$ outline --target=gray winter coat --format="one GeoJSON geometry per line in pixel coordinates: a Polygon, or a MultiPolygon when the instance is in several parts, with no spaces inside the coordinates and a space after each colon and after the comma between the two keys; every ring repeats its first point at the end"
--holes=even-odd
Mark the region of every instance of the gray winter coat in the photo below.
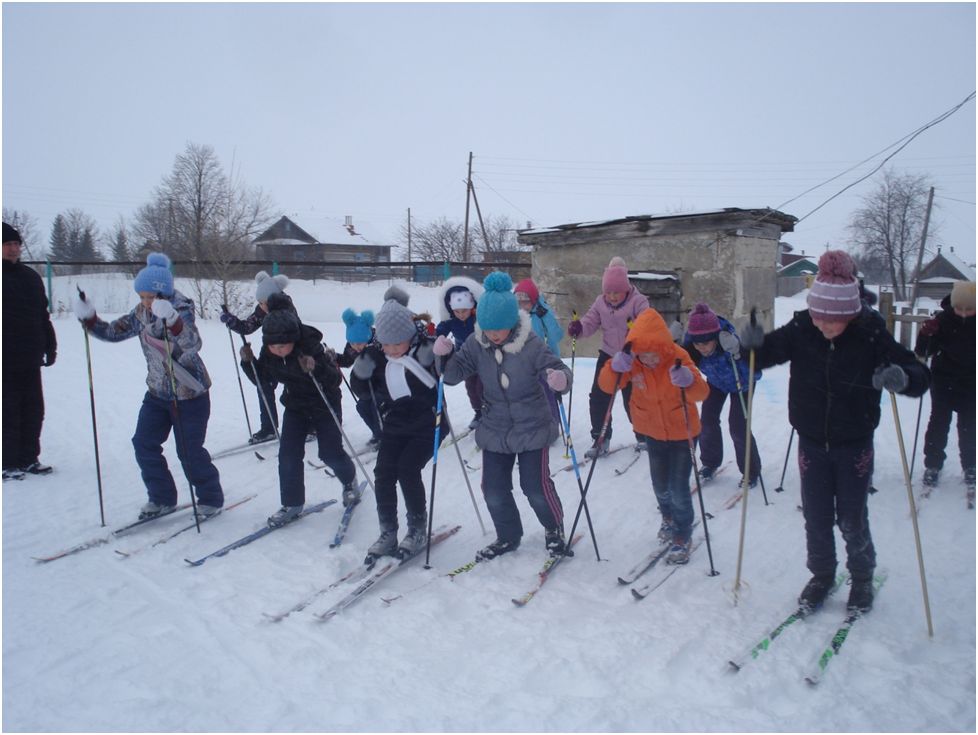
{"type": "Polygon", "coordinates": [[[546,378],[547,369],[561,370],[567,375],[568,390],[572,376],[570,371],[563,363],[532,330],[529,313],[521,310],[519,322],[503,345],[498,347],[490,342],[478,325],[472,336],[455,352],[448,357],[443,370],[446,385],[456,385],[472,374],[478,374],[482,381],[484,393],[481,422],[475,432],[476,443],[480,448],[499,453],[513,454],[548,447],[556,438],[559,432],[540,381],[546,378]]]}

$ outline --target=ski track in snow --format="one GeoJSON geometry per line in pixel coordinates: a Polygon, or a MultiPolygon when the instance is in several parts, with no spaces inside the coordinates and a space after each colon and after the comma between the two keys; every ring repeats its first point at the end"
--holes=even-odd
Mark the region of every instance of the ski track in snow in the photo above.
{"type": "MultiPolygon", "coordinates": [[[[133,519],[146,496],[129,442],[145,387],[145,363],[136,343],[91,342],[107,526],[100,529],[83,333],[72,317],[58,317],[59,361],[43,373],[46,404],[42,460],[55,466],[55,474],[3,486],[3,728],[7,730],[416,731],[963,731],[975,730],[975,516],[965,508],[953,429],[941,483],[919,516],[935,636],[927,637],[913,536],[889,399],[884,395],[870,513],[879,564],[891,573],[872,613],[859,623],[817,690],[802,680],[844,615],[845,589],[821,613],[790,628],[771,650],[735,676],[726,672],[726,660],[757,640],[787,613],[807,579],[794,443],[782,494],[776,494],[789,433],[786,415],[788,368],[773,368],[757,383],[753,421],[771,506],[765,506],[759,489],[750,493],[743,564],[744,587],[735,606],[730,591],[736,571],[741,509],[723,510],[740,477],[733,467],[703,489],[717,577],[710,577],[706,545],[661,588],[639,603],[615,579],[649,549],[659,522],[644,458],[620,478],[613,471],[625,461],[599,461],[587,497],[603,561],[597,563],[582,513],[576,557],[561,566],[527,608],[517,609],[509,600],[530,588],[544,556],[542,531],[516,485],[526,535],[519,550],[451,580],[438,576],[462,564],[493,537],[476,472],[470,476],[489,535],[481,536],[454,449],[439,452],[434,524],[461,523],[461,532],[432,551],[430,571],[419,560],[326,624],[311,617],[351,589],[343,585],[275,626],[261,616],[285,609],[357,565],[378,531],[372,491],[367,491],[341,548],[328,549],[343,509],[340,503],[198,569],[184,563],[261,526],[278,505],[277,464],[246,453],[217,461],[229,500],[257,491],[258,498],[202,527],[125,560],[112,551],[150,542],[175,526],[164,523],[44,566],[29,558],[98,536],[133,519]]],[[[247,439],[226,329],[214,318],[199,320],[205,361],[214,382],[208,448],[215,452],[247,439]]],[[[378,308],[387,282],[348,285],[293,281],[288,289],[305,321],[323,330],[329,346],[343,346],[342,308],[378,308]]],[[[130,279],[83,276],[55,278],[55,302],[67,302],[78,281],[107,317],[135,304],[130,279]]],[[[577,358],[573,432],[579,448],[587,445],[587,397],[595,360],[577,358]]],[[[307,503],[340,497],[339,481],[306,467],[307,503]]],[[[569,528],[580,497],[573,472],[555,476],[569,528]]],[[[358,449],[369,435],[344,387],[345,428],[358,449]]],[[[471,414],[462,385],[446,389],[455,426],[465,427],[471,414]]],[[[437,314],[437,290],[408,284],[412,309],[437,314]]],[[[902,428],[910,451],[918,403],[900,397],[902,428]]],[[[189,497],[171,439],[165,451],[183,500],[189,497]]],[[[804,307],[804,295],[778,301],[779,324],[804,307]]],[[[257,425],[257,394],[244,383],[253,427],[257,425]]],[[[553,469],[566,464],[560,444],[550,451],[553,469]]],[[[620,401],[615,406],[615,425],[628,426],[620,401]]]]}

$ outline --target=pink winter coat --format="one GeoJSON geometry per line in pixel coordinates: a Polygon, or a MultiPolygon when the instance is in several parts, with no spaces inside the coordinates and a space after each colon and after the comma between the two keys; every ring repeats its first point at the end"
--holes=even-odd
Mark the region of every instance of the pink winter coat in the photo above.
{"type": "Polygon", "coordinates": [[[629,327],[628,323],[633,320],[642,312],[650,307],[647,297],[631,286],[625,299],[616,307],[612,307],[606,300],[603,294],[598,296],[581,321],[583,329],[582,336],[588,337],[595,333],[598,329],[602,329],[602,345],[600,350],[612,357],[623,348],[629,327]]]}

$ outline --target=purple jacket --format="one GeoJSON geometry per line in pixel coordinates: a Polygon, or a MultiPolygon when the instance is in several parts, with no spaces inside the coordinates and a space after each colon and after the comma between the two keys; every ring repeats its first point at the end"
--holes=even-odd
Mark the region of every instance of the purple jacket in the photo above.
{"type": "Polygon", "coordinates": [[[629,327],[628,323],[633,320],[642,312],[650,307],[647,297],[637,291],[633,285],[625,298],[617,307],[612,307],[605,299],[604,295],[599,295],[581,320],[583,330],[582,337],[589,337],[599,329],[603,330],[601,351],[612,357],[623,348],[629,327]]]}

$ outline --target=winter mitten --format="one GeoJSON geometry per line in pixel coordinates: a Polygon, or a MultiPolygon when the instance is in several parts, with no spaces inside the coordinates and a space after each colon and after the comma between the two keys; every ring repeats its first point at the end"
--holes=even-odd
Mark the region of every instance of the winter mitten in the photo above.
{"type": "Polygon", "coordinates": [[[368,353],[364,352],[353,362],[352,371],[355,376],[362,380],[368,379],[373,373],[376,367],[376,363],[368,353]]]}
{"type": "Polygon", "coordinates": [[[310,374],[314,371],[316,364],[315,358],[308,355],[300,355],[297,359],[299,366],[304,373],[310,374]]]}
{"type": "Polygon", "coordinates": [[[939,330],[939,321],[935,318],[931,318],[922,323],[919,329],[919,336],[930,337],[936,334],[939,330]]]}
{"type": "Polygon", "coordinates": [[[220,320],[223,324],[228,325],[234,317],[226,308],[222,306],[222,312],[220,316],[220,320]]]}
{"type": "Polygon", "coordinates": [[[900,393],[907,387],[909,380],[907,374],[900,366],[894,365],[889,365],[877,368],[872,377],[872,381],[873,387],[877,390],[886,390],[895,393],[900,393]]]}
{"type": "Polygon", "coordinates": [[[620,351],[614,355],[611,362],[612,370],[618,373],[625,373],[630,371],[633,365],[634,357],[632,354],[620,351]]]}
{"type": "Polygon", "coordinates": [[[673,322],[669,326],[669,330],[673,341],[678,343],[682,341],[684,337],[685,331],[681,324],[678,320],[673,322]]]}
{"type": "Polygon", "coordinates": [[[328,363],[336,363],[336,353],[333,348],[329,347],[324,344],[324,355],[328,363]]]}
{"type": "Polygon", "coordinates": [[[451,340],[446,335],[440,335],[435,341],[433,348],[435,354],[441,357],[449,355],[453,351],[454,346],[451,340]]]}
{"type": "Polygon", "coordinates": [[[577,339],[582,335],[583,331],[583,326],[580,320],[574,320],[569,323],[568,328],[568,333],[572,338],[577,339]]]}
{"type": "Polygon", "coordinates": [[[693,373],[687,366],[675,366],[669,370],[670,382],[676,387],[684,389],[689,387],[693,382],[693,373]]]}
{"type": "Polygon", "coordinates": [[[735,360],[739,358],[740,354],[740,342],[734,334],[725,330],[721,330],[719,334],[718,339],[721,348],[726,352],[732,356],[735,360]]]}
{"type": "Polygon", "coordinates": [[[754,324],[749,324],[743,329],[740,340],[742,348],[749,351],[760,349],[764,342],[764,334],[763,329],[760,325],[754,324]]]}
{"type": "Polygon", "coordinates": [[[164,321],[167,326],[173,326],[179,318],[179,314],[173,306],[171,302],[165,299],[158,298],[153,301],[151,309],[154,316],[164,321]]]}
{"type": "Polygon", "coordinates": [[[252,350],[251,345],[246,343],[240,348],[239,353],[240,357],[243,362],[253,362],[255,359],[255,357],[252,350]]]}
{"type": "Polygon", "coordinates": [[[558,393],[564,391],[567,387],[567,376],[563,371],[548,368],[546,379],[548,386],[554,391],[558,393]]]}
{"type": "Polygon", "coordinates": [[[47,367],[53,366],[55,363],[57,354],[55,350],[52,350],[46,353],[43,365],[47,367]]]}
{"type": "Polygon", "coordinates": [[[96,310],[90,303],[77,295],[73,303],[73,310],[79,321],[86,322],[92,319],[96,316],[96,310]]]}

